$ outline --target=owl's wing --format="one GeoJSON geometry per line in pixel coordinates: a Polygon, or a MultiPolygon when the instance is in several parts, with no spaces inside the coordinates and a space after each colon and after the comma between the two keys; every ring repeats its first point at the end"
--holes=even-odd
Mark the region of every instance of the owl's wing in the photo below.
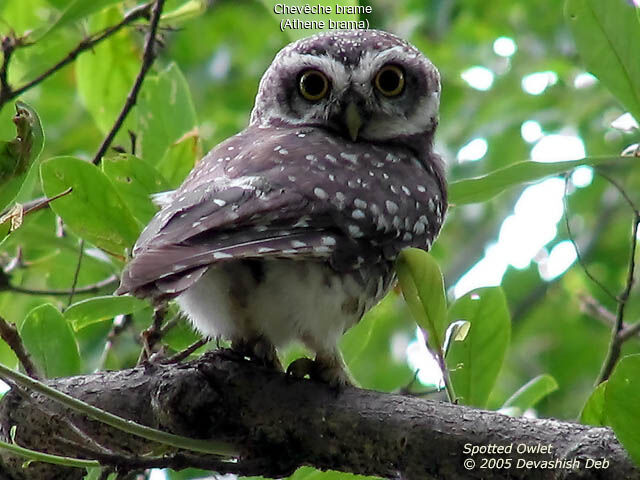
{"type": "Polygon", "coordinates": [[[177,295],[196,282],[211,264],[241,259],[271,257],[328,260],[337,249],[345,253],[359,249],[354,241],[331,229],[329,217],[315,211],[304,196],[292,190],[286,191],[271,184],[262,177],[241,177],[234,181],[207,185],[203,184],[188,192],[176,191],[172,201],[163,198],[165,206],[153,219],[143,232],[134,248],[134,256],[125,269],[118,293],[171,296],[177,295]]]}
{"type": "Polygon", "coordinates": [[[446,206],[446,191],[433,170],[435,163],[428,157],[423,164],[410,150],[391,146],[384,148],[364,143],[339,143],[329,132],[317,128],[304,130],[252,127],[216,147],[192,171],[178,191],[157,198],[162,207],[141,235],[133,251],[133,258],[125,270],[118,293],[132,292],[137,295],[177,295],[197,281],[209,265],[240,259],[273,257],[328,262],[337,271],[353,270],[364,262],[377,262],[382,257],[391,262],[401,249],[410,246],[428,249],[440,228],[446,206]]]}

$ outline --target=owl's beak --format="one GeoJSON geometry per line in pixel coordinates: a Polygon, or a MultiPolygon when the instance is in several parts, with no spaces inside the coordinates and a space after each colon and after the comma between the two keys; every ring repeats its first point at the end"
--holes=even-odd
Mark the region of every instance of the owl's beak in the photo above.
{"type": "Polygon", "coordinates": [[[362,120],[360,112],[358,108],[354,102],[349,102],[345,111],[345,122],[351,139],[355,142],[358,138],[358,134],[362,125],[362,120]]]}

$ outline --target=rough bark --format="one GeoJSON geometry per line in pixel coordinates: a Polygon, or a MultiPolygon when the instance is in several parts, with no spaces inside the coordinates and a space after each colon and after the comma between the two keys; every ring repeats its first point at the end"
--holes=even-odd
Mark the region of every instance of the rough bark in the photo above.
{"type": "MultiPolygon", "coordinates": [[[[286,476],[302,465],[369,475],[415,479],[505,478],[522,479],[640,479],[640,470],[636,469],[610,429],[593,427],[547,419],[512,418],[493,412],[405,396],[348,388],[338,393],[313,381],[292,379],[223,354],[209,354],[195,361],[179,365],[150,364],[126,370],[51,380],[52,386],[120,416],[182,435],[223,440],[236,444],[242,456],[235,463],[225,462],[214,456],[167,452],[163,459],[151,461],[140,458],[142,454],[155,451],[149,443],[87,419],[39,395],[12,390],[0,402],[0,434],[7,440],[11,426],[17,425],[15,440],[20,445],[61,455],[99,459],[104,463],[128,468],[145,466],[198,467],[247,475],[286,476]],[[465,454],[465,446],[511,445],[512,453],[465,454]],[[564,469],[568,464],[547,468],[540,464],[517,467],[524,461],[567,461],[576,459],[580,467],[564,469]],[[586,459],[607,461],[607,468],[586,468],[586,459]],[[536,453],[517,453],[524,446],[543,450],[536,453]],[[464,460],[475,460],[475,468],[466,470],[464,460]],[[512,459],[508,469],[506,459],[512,459]]],[[[0,451],[0,479],[81,479],[84,471],[33,462],[24,469],[22,458],[0,451]]]]}

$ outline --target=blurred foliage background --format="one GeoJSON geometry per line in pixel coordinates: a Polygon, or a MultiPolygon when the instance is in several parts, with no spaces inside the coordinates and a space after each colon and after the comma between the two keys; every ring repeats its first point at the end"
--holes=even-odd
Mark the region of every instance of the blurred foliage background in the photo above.
{"type": "MultiPolygon", "coordinates": [[[[638,138],[638,130],[627,132],[610,125],[626,111],[603,85],[585,71],[563,14],[563,1],[496,0],[492,2],[472,0],[363,0],[360,5],[370,5],[369,26],[393,32],[417,45],[441,71],[443,89],[436,148],[446,160],[449,182],[485,174],[531,157],[532,149],[548,135],[570,136],[582,142],[586,156],[617,155],[638,138]],[[527,86],[525,79],[542,71],[541,92],[527,86]],[[461,150],[475,140],[475,151],[461,150]]],[[[147,78],[138,104],[114,143],[130,152],[129,130],[137,134],[137,153],[165,177],[144,187],[149,192],[175,186],[202,153],[246,126],[260,77],[278,50],[302,32],[282,32],[269,2],[236,0],[213,2],[185,17],[163,25],[161,50],[152,77],[147,78]],[[169,109],[167,98],[177,93],[183,96],[169,109]]],[[[549,373],[560,387],[537,404],[536,414],[575,420],[594,385],[610,339],[610,326],[584,306],[594,304],[615,313],[617,303],[585,275],[584,269],[576,262],[553,278],[539,274],[554,247],[569,238],[565,222],[559,218],[550,237],[525,265],[508,266],[503,276],[488,275],[473,286],[502,284],[512,320],[511,344],[487,406],[497,408],[517,389],[536,375],[549,373]]],[[[64,154],[90,160],[113,122],[138,71],[145,30],[132,25],[21,96],[40,114],[46,139],[41,161],[64,154]]],[[[34,308],[50,303],[63,313],[69,304],[97,295],[37,294],[39,290],[68,290],[73,285],[81,243],[73,228],[62,229],[51,208],[26,216],[23,225],[0,243],[0,264],[5,272],[0,288],[0,315],[21,327],[34,308]]],[[[416,367],[416,327],[402,299],[395,291],[344,337],[342,347],[351,372],[363,387],[388,391],[429,391],[430,386],[412,382],[416,367]]],[[[590,272],[615,295],[622,290],[627,276],[632,214],[617,190],[597,173],[579,188],[569,181],[568,222],[590,272]]],[[[114,5],[51,29],[53,22],[70,2],[63,0],[0,0],[0,34],[32,32],[40,41],[14,52],[8,80],[20,85],[52,65],[87,34],[118,21],[135,2],[100,2],[114,5]]],[[[485,203],[451,207],[446,225],[432,252],[440,264],[452,300],[458,283],[498,240],[502,226],[526,187],[522,184],[485,203]]],[[[107,339],[114,326],[113,314],[96,314],[81,326],[71,323],[79,361],[71,360],[57,370],[58,374],[86,373],[100,368],[119,369],[135,365],[140,349],[138,333],[151,322],[151,308],[139,305],[106,350],[107,339]]],[[[79,288],[117,275],[123,263],[87,242],[78,273],[79,288]]],[[[640,169],[611,170],[611,175],[639,202],[640,169]]],[[[164,339],[172,350],[180,350],[198,338],[182,321],[164,339]]],[[[13,106],[7,103],[0,113],[0,141],[14,138],[13,106]]],[[[16,201],[24,202],[44,194],[35,170],[16,201]]],[[[640,306],[636,287],[627,306],[626,321],[637,322],[640,306]]],[[[0,341],[0,362],[15,367],[18,363],[7,345],[0,341]]],[[[640,353],[638,338],[625,343],[624,353],[640,353]]],[[[132,212],[140,227],[153,211],[132,212]]],[[[184,6],[185,1],[168,0],[165,12],[184,6]]],[[[108,296],[117,286],[113,282],[97,292],[108,296]]],[[[171,473],[171,478],[194,478],[196,473],[171,473]]],[[[546,213],[541,203],[530,224],[546,213]]],[[[559,147],[553,160],[568,159],[559,147]]],[[[285,355],[291,359],[302,352],[296,348],[285,355]]],[[[56,336],[56,331],[47,330],[47,341],[56,336]]]]}

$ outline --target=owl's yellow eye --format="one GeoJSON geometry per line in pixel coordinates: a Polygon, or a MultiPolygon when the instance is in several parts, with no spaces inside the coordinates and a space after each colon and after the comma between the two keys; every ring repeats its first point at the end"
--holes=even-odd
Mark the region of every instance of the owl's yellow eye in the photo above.
{"type": "Polygon", "coordinates": [[[404,88],[405,84],[404,71],[399,67],[395,65],[386,65],[377,72],[374,83],[379,92],[388,97],[393,97],[401,94],[404,88]]]}
{"type": "Polygon", "coordinates": [[[330,84],[326,75],[318,70],[311,69],[301,73],[299,81],[299,90],[301,95],[307,100],[314,102],[324,98],[328,93],[330,84]]]}

